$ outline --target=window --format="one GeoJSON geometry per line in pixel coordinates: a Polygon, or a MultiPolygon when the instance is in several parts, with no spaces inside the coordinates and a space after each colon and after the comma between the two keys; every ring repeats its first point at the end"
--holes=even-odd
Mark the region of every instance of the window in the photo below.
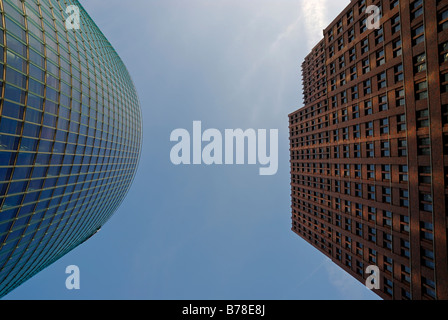
{"type": "Polygon", "coordinates": [[[349,146],[348,145],[344,145],[343,148],[343,157],[346,158],[350,158],[349,146]]]}
{"type": "Polygon", "coordinates": [[[441,44],[439,49],[440,53],[440,63],[443,63],[448,61],[448,42],[444,42],[446,43],[441,44]]]}
{"type": "Polygon", "coordinates": [[[416,112],[417,122],[417,127],[418,129],[422,128],[429,127],[429,111],[428,109],[424,109],[416,112]]]}
{"type": "Polygon", "coordinates": [[[393,296],[393,282],[390,280],[386,278],[384,280],[384,292],[389,295],[392,296],[393,296]]]}
{"type": "Polygon", "coordinates": [[[399,0],[391,0],[390,4],[390,8],[391,10],[398,6],[399,2],[399,0]]]}
{"type": "Polygon", "coordinates": [[[330,90],[332,91],[336,90],[336,79],[334,78],[330,80],[330,90]]]}
{"type": "Polygon", "coordinates": [[[398,142],[398,153],[400,157],[408,156],[407,155],[407,140],[405,139],[399,139],[398,142]]]}
{"type": "Polygon", "coordinates": [[[425,99],[428,97],[427,88],[427,81],[425,80],[423,81],[417,82],[415,85],[415,94],[416,100],[420,100],[425,99]]]}
{"type": "Polygon", "coordinates": [[[369,164],[368,166],[367,164],[367,178],[370,179],[375,179],[375,165],[373,165],[369,164]]]}
{"type": "Polygon", "coordinates": [[[372,114],[373,110],[372,109],[372,101],[368,100],[367,99],[364,103],[364,109],[365,115],[369,115],[372,114]]]}
{"type": "Polygon", "coordinates": [[[416,0],[410,4],[411,14],[411,20],[413,20],[422,15],[423,11],[423,0],[416,0]]]}
{"type": "Polygon", "coordinates": [[[418,137],[418,155],[430,155],[431,149],[431,145],[430,147],[431,142],[429,136],[424,136],[422,137],[418,137]]]}
{"type": "Polygon", "coordinates": [[[359,22],[360,32],[361,33],[365,32],[367,29],[367,19],[365,18],[359,22]]]}
{"type": "Polygon", "coordinates": [[[374,156],[374,144],[372,143],[367,143],[366,146],[366,156],[370,158],[373,158],[374,156]]]}
{"type": "Polygon", "coordinates": [[[399,165],[399,182],[408,182],[408,166],[406,165],[399,165]]]}
{"type": "Polygon", "coordinates": [[[415,57],[414,58],[414,73],[418,73],[421,72],[426,71],[426,55],[427,54],[424,53],[420,54],[415,57]]]}
{"type": "Polygon", "coordinates": [[[434,281],[424,277],[422,277],[422,291],[423,295],[426,295],[430,297],[431,298],[436,299],[435,285],[434,281]]]}
{"type": "Polygon", "coordinates": [[[369,50],[369,48],[368,37],[364,38],[360,43],[361,47],[361,54],[367,53],[369,50]]]}
{"type": "Polygon", "coordinates": [[[367,188],[367,198],[370,200],[375,200],[375,186],[372,185],[368,185],[367,188]]]}
{"type": "Polygon", "coordinates": [[[400,82],[404,80],[403,69],[403,65],[401,64],[394,66],[394,75],[395,83],[400,82]]]}
{"type": "MultiPolygon", "coordinates": [[[[379,111],[384,111],[388,110],[388,102],[387,95],[383,95],[379,97],[379,111]]],[[[385,74],[384,72],[384,76],[385,78],[385,74]]],[[[385,84],[385,80],[381,80],[384,81],[385,84]]]]}
{"type": "Polygon", "coordinates": [[[410,256],[410,245],[409,241],[402,239],[400,240],[401,252],[401,256],[403,256],[409,258],[410,256]]]}
{"type": "Polygon", "coordinates": [[[433,213],[433,202],[432,195],[427,193],[420,193],[420,210],[433,213]]]}
{"type": "Polygon", "coordinates": [[[367,58],[362,61],[362,70],[363,74],[365,74],[369,72],[370,72],[370,63],[369,58],[367,58]]]}
{"type": "Polygon", "coordinates": [[[442,122],[444,126],[448,125],[448,104],[443,104],[442,107],[442,122]]]}
{"type": "Polygon", "coordinates": [[[400,114],[402,115],[397,115],[397,132],[401,132],[406,131],[406,118],[405,114],[400,114]]]}
{"type": "Polygon", "coordinates": [[[404,93],[404,89],[399,89],[395,91],[396,107],[403,106],[404,106],[405,102],[404,93]]]}
{"type": "Polygon", "coordinates": [[[338,34],[342,33],[343,29],[343,27],[342,20],[340,20],[338,21],[336,27],[337,25],[337,34],[338,34]]]}
{"type": "Polygon", "coordinates": [[[351,43],[355,38],[355,33],[354,28],[350,28],[352,29],[349,29],[348,34],[348,42],[351,43]]]}
{"type": "Polygon", "coordinates": [[[443,31],[448,29],[448,9],[445,10],[439,14],[438,18],[439,24],[439,32],[443,31]]]}
{"type": "MultiPolygon", "coordinates": [[[[392,225],[392,212],[388,211],[384,211],[383,214],[383,225],[391,227],[392,225]]],[[[390,242],[392,237],[390,234],[390,242]]],[[[390,204],[390,201],[389,202],[390,204]]]]}
{"type": "Polygon", "coordinates": [[[365,95],[371,94],[371,81],[372,80],[368,79],[363,82],[364,94],[365,95]]]}
{"type": "Polygon", "coordinates": [[[420,222],[420,231],[421,237],[423,240],[432,241],[434,240],[433,231],[433,224],[429,222],[422,222],[424,221],[420,222]]]}
{"type": "MultiPolygon", "coordinates": [[[[359,183],[355,183],[355,196],[361,198],[362,198],[362,184],[359,183]]],[[[362,213],[361,211],[360,213],[362,213]]]]}
{"type": "Polygon", "coordinates": [[[369,248],[369,261],[375,264],[377,260],[377,254],[376,250],[369,248]]]}
{"type": "Polygon", "coordinates": [[[411,282],[410,274],[411,272],[410,268],[408,266],[402,265],[401,268],[401,278],[404,282],[409,283],[411,282]]]}
{"type": "Polygon", "coordinates": [[[424,40],[424,27],[425,26],[421,25],[412,30],[411,32],[412,38],[412,45],[415,46],[423,42],[424,40]]]}
{"type": "MultiPolygon", "coordinates": [[[[382,171],[382,180],[385,181],[389,181],[391,177],[390,172],[390,165],[381,165],[382,171]]],[[[383,192],[384,194],[384,189],[383,192]]],[[[390,191],[390,189],[388,190],[390,191]]],[[[389,193],[390,196],[390,192],[389,193]]]]}
{"type": "MultiPolygon", "coordinates": [[[[358,105],[354,105],[352,108],[352,119],[356,119],[359,118],[359,109],[358,105]]],[[[357,92],[357,89],[356,90],[357,92]]]]}
{"type": "Polygon", "coordinates": [[[378,29],[376,29],[374,33],[375,37],[375,44],[377,45],[383,42],[384,41],[383,30],[382,26],[378,29]]]}
{"type": "Polygon", "coordinates": [[[404,207],[408,207],[409,205],[409,194],[408,190],[404,189],[400,189],[400,206],[404,207]]]}
{"type": "Polygon", "coordinates": [[[360,126],[358,125],[354,125],[353,128],[353,138],[356,139],[360,138],[360,126]]]}
{"type": "Polygon", "coordinates": [[[372,207],[368,207],[368,220],[371,221],[376,221],[376,208],[372,207]]]}
{"type": "Polygon", "coordinates": [[[354,46],[353,48],[349,49],[349,61],[352,62],[356,60],[356,50],[354,46]]]}
{"type": "Polygon", "coordinates": [[[441,92],[443,93],[447,93],[448,91],[448,72],[441,74],[441,92]]]}
{"type": "Polygon", "coordinates": [[[330,46],[329,49],[329,57],[333,57],[335,53],[334,46],[330,46]]]}
{"type": "Polygon", "coordinates": [[[340,95],[341,95],[341,104],[346,104],[347,102],[347,94],[345,89],[344,91],[342,91],[340,95]]]}
{"type": "Polygon", "coordinates": [[[384,270],[389,273],[392,273],[393,271],[393,260],[390,258],[385,256],[384,259],[384,270]]]}
{"type": "Polygon", "coordinates": [[[374,136],[373,135],[373,122],[367,122],[366,125],[366,137],[374,136]]]}
{"type": "Polygon", "coordinates": [[[353,22],[353,10],[350,10],[347,14],[347,25],[348,25],[353,22]]]}
{"type": "Polygon", "coordinates": [[[355,166],[355,171],[354,169],[355,177],[356,178],[361,178],[361,166],[362,165],[358,164],[353,165],[355,166]]]}
{"type": "Polygon", "coordinates": [[[377,80],[378,90],[383,89],[381,88],[386,88],[386,72],[381,72],[381,73],[377,75],[377,80]]]}
{"type": "Polygon", "coordinates": [[[422,184],[430,184],[432,183],[432,179],[431,175],[432,173],[431,166],[419,166],[419,183],[422,184]]]}
{"type": "Polygon", "coordinates": [[[391,202],[391,189],[388,187],[383,187],[382,190],[382,196],[383,194],[382,202],[390,204],[391,202]]]}
{"type": "Polygon", "coordinates": [[[400,23],[400,15],[398,14],[391,19],[392,29],[392,34],[396,33],[396,32],[400,31],[401,26],[400,23]]]}
{"type": "Polygon", "coordinates": [[[396,39],[398,40],[394,40],[393,45],[393,56],[394,58],[400,56],[402,53],[402,43],[401,38],[396,39]]]}
{"type": "Polygon", "coordinates": [[[346,76],[345,72],[343,72],[339,74],[340,84],[338,85],[343,86],[346,84],[346,76]]]}
{"type": "MultiPolygon", "coordinates": [[[[341,116],[342,122],[344,122],[348,121],[348,112],[347,108],[345,108],[341,110],[341,116]]],[[[347,138],[344,137],[344,139],[348,139],[348,128],[344,128],[343,131],[347,133],[347,138]]]]}
{"type": "MultiPolygon", "coordinates": [[[[338,49],[339,51],[343,49],[344,47],[344,41],[343,37],[340,37],[337,41],[338,45],[338,49]]],[[[341,29],[342,31],[342,26],[341,29]]]]}
{"type": "Polygon", "coordinates": [[[400,231],[405,233],[409,233],[410,230],[409,225],[409,218],[410,217],[401,215],[400,218],[400,231]]]}
{"type": "MultiPolygon", "coordinates": [[[[352,81],[356,79],[357,77],[357,71],[356,66],[354,66],[350,68],[350,80],[352,81]]],[[[357,87],[356,88],[357,90],[357,87]]]]}
{"type": "Polygon", "coordinates": [[[421,252],[422,256],[422,265],[423,265],[431,269],[434,269],[434,254],[432,250],[422,248],[421,252]]]}
{"type": "Polygon", "coordinates": [[[389,132],[389,123],[388,118],[382,118],[384,119],[380,119],[380,134],[388,134],[389,132]]]}
{"type": "Polygon", "coordinates": [[[390,147],[389,149],[390,143],[388,141],[385,141],[381,142],[381,156],[384,157],[389,157],[390,155],[390,147]]]}

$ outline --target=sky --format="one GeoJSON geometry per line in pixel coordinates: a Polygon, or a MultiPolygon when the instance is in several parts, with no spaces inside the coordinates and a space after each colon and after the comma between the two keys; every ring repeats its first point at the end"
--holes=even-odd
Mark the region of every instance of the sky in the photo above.
{"type": "Polygon", "coordinates": [[[4,299],[36,299],[237,300],[375,300],[379,298],[333,263],[316,249],[291,231],[288,114],[302,106],[301,63],[310,50],[323,37],[322,31],[350,1],[346,0],[112,0],[86,0],[80,2],[102,31],[125,63],[134,82],[141,102],[143,121],[143,142],[140,163],[134,182],[126,198],[114,215],[95,236],[8,294],[4,299]],[[192,132],[193,121],[201,121],[203,129],[279,129],[279,167],[276,175],[262,176],[258,175],[259,165],[174,165],[170,160],[170,152],[175,143],[170,141],[170,133],[179,127],[192,132]],[[80,271],[80,290],[68,290],[65,285],[68,265],[77,265],[80,271]]]}

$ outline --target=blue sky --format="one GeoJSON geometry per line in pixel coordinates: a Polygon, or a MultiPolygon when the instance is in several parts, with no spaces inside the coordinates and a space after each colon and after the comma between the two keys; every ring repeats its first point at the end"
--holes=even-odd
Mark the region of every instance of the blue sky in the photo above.
{"type": "Polygon", "coordinates": [[[375,295],[332,263],[323,255],[291,231],[288,123],[288,114],[302,106],[300,65],[308,52],[322,37],[322,29],[348,4],[349,0],[163,0],[88,0],[81,3],[112,44],[125,63],[135,83],[142,106],[144,135],[142,155],[136,177],[127,197],[117,212],[97,235],[10,293],[5,299],[266,299],[270,300],[335,299],[379,299],[375,295]],[[242,165],[204,166],[174,166],[170,160],[170,151],[175,143],[169,141],[171,132],[179,127],[191,131],[194,120],[202,121],[203,129],[279,129],[279,169],[275,176],[258,176],[258,166],[242,165]],[[80,268],[81,290],[66,290],[65,285],[65,267],[75,264],[80,268]]]}

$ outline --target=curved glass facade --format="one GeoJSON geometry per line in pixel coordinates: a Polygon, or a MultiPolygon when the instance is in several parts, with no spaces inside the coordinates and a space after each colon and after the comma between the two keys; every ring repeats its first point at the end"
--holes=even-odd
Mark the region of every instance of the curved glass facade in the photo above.
{"type": "Polygon", "coordinates": [[[77,1],[51,0],[0,0],[0,241],[0,297],[4,295],[88,239],[108,220],[124,198],[132,182],[138,163],[141,145],[141,110],[134,85],[122,61],[99,29],[77,1]],[[65,12],[69,5],[76,5],[80,11],[80,29],[67,28],[65,21],[70,15],[65,12]]]}

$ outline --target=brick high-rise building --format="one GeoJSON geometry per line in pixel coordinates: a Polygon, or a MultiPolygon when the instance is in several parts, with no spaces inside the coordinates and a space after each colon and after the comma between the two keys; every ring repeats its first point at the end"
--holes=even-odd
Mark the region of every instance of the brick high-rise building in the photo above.
{"type": "Polygon", "coordinates": [[[292,230],[330,258],[343,269],[364,284],[368,275],[365,269],[372,264],[380,269],[380,289],[374,291],[384,299],[448,299],[447,219],[448,213],[448,0],[360,0],[351,2],[324,31],[324,38],[305,59],[302,66],[303,80],[304,106],[289,115],[290,130],[292,218],[292,230]],[[372,4],[381,9],[379,28],[372,28],[372,15],[365,10],[372,4]]]}

